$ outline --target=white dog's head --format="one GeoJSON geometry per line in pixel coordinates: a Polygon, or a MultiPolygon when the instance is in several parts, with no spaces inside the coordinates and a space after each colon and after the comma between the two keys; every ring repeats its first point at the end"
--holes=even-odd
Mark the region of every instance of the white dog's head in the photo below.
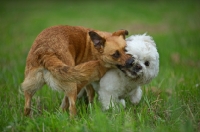
{"type": "Polygon", "coordinates": [[[127,44],[126,51],[127,49],[127,54],[129,54],[133,57],[134,61],[132,64],[132,66],[128,68],[121,68],[122,72],[123,71],[131,78],[137,83],[141,85],[144,84],[148,83],[155,77],[156,77],[159,71],[159,55],[156,48],[156,45],[153,39],[145,34],[141,35],[133,35],[129,37],[126,40],[127,44]]]}

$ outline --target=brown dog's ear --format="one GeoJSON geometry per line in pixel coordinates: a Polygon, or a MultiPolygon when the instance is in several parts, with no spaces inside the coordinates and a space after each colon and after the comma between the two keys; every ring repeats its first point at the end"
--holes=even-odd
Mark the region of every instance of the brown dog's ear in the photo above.
{"type": "Polygon", "coordinates": [[[94,44],[95,48],[98,50],[103,49],[104,45],[106,40],[100,36],[100,35],[93,31],[89,31],[89,35],[91,39],[94,44]]]}
{"type": "Polygon", "coordinates": [[[128,35],[128,31],[126,30],[120,30],[115,32],[111,35],[114,36],[118,36],[122,35],[125,40],[125,36],[128,35]]]}

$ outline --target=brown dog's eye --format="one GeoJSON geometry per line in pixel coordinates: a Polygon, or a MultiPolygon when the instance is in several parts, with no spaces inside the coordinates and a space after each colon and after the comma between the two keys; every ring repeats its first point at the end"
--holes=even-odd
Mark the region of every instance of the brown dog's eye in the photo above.
{"type": "Polygon", "coordinates": [[[120,56],[120,54],[118,50],[112,55],[114,58],[119,58],[120,56]]]}
{"type": "Polygon", "coordinates": [[[143,64],[145,64],[145,66],[149,66],[150,65],[149,61],[147,61],[143,64]]]}

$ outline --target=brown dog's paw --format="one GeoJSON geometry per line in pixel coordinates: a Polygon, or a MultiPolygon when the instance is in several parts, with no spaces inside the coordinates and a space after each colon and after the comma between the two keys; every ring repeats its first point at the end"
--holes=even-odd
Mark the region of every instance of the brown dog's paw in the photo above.
{"type": "Polygon", "coordinates": [[[31,108],[25,108],[24,110],[24,114],[25,116],[29,116],[30,114],[31,108]]]}

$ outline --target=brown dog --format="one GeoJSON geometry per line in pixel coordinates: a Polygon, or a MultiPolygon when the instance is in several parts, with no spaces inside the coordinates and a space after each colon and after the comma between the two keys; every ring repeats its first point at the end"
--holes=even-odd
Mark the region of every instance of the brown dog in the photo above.
{"type": "Polygon", "coordinates": [[[88,84],[101,78],[109,68],[113,68],[117,65],[128,65],[132,63],[130,56],[125,54],[125,45],[126,47],[125,36],[129,33],[125,30],[120,30],[116,32],[112,33],[97,31],[82,27],[64,26],[55,26],[46,29],[39,34],[35,40],[29,52],[26,63],[25,74],[25,78],[22,84],[22,88],[24,92],[25,97],[25,101],[24,114],[29,115],[31,108],[31,101],[32,97],[36,91],[42,87],[45,83],[54,89],[61,90],[65,91],[65,98],[64,98],[61,106],[63,110],[66,110],[69,106],[70,116],[76,115],[76,108],[75,104],[77,95],[81,88],[88,84]]]}

